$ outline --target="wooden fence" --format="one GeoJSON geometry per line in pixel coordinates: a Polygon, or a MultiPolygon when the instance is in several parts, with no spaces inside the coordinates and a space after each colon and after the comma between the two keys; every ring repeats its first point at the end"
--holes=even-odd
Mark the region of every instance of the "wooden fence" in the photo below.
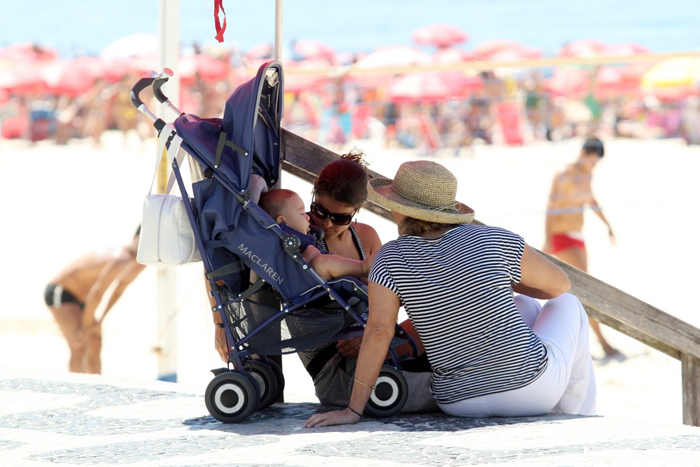
{"type": "MultiPolygon", "coordinates": [[[[572,284],[572,293],[577,296],[590,316],[604,324],[674,358],[679,359],[682,367],[683,423],[700,427],[700,329],[660,310],[573,267],[545,254],[549,258],[567,272],[572,284]]],[[[318,171],[328,163],[338,158],[335,153],[283,129],[282,140],[282,169],[312,183],[318,171]]],[[[391,212],[380,206],[368,201],[365,208],[393,222],[391,212]]],[[[384,176],[370,170],[370,177],[384,176]]]]}

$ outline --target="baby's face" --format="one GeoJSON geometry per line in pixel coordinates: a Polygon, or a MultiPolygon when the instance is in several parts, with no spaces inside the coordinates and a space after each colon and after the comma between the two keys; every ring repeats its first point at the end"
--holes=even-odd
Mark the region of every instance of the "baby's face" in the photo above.
{"type": "Polygon", "coordinates": [[[287,199],[280,214],[284,218],[283,221],[291,228],[301,233],[308,234],[310,223],[309,215],[307,215],[303,201],[297,194],[287,199]]]}

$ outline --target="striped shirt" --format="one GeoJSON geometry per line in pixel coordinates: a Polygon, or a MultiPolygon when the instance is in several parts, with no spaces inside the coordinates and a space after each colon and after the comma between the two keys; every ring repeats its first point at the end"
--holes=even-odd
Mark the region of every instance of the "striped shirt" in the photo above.
{"type": "Polygon", "coordinates": [[[389,288],[397,295],[419,334],[433,370],[432,390],[437,402],[447,404],[471,398],[520,388],[529,384],[543,372],[547,364],[547,352],[539,338],[525,325],[515,305],[511,283],[519,283],[521,276],[520,263],[525,243],[521,236],[500,228],[465,224],[452,229],[435,239],[404,235],[382,246],[373,262],[369,280],[389,288]]]}

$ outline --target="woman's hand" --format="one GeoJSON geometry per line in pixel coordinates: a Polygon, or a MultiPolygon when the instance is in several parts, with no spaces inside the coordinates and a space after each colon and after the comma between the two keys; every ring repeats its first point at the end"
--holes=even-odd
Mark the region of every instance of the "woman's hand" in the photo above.
{"type": "Polygon", "coordinates": [[[320,427],[347,424],[354,424],[360,421],[360,416],[359,416],[348,408],[341,410],[314,414],[304,423],[304,428],[320,427]]]}

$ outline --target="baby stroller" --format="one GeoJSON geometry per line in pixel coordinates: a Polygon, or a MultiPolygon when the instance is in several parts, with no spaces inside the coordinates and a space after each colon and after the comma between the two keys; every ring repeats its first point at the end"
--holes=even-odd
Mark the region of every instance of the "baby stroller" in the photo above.
{"type": "MultiPolygon", "coordinates": [[[[133,105],[152,119],[166,148],[181,145],[189,158],[193,197],[188,195],[177,158],[173,158],[172,167],[195,237],[215,304],[213,311],[220,313],[228,345],[228,367],[211,371],[216,375],[206,389],[205,402],[210,414],[222,423],[234,423],[246,419],[254,410],[267,407],[281,396],[285,380],[280,367],[266,356],[300,352],[322,344],[360,335],[365,325],[368,301],[365,287],[359,280],[350,277],[327,281],[309,266],[300,253],[300,246],[316,242],[313,237],[291,233],[281,227],[253,201],[255,185],[263,180],[269,188],[279,180],[281,132],[280,122],[283,114],[283,71],[280,62],[272,61],[261,66],[255,77],[237,88],[227,100],[223,118],[205,118],[183,113],[174,108],[160,89],[173,73],[167,70],[159,74],[153,72],[136,83],[131,94],[133,105]],[[181,115],[172,123],[166,123],[149,111],[139,98],[139,92],[151,85],[155,98],[181,115]]],[[[391,416],[402,408],[408,396],[406,380],[399,370],[399,357],[392,348],[408,340],[415,347],[409,336],[397,325],[396,336],[365,412],[374,416],[391,416]]]]}

